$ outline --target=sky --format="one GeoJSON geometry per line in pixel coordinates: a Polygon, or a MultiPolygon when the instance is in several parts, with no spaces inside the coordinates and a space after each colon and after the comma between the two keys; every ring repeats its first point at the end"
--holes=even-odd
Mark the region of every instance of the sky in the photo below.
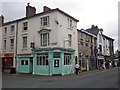
{"type": "Polygon", "coordinates": [[[35,6],[37,14],[43,11],[43,6],[47,6],[53,9],[56,8],[58,8],[62,10],[80,21],[78,22],[77,27],[79,29],[86,29],[91,27],[91,25],[97,25],[98,27],[103,29],[103,34],[104,34],[114,39],[115,39],[114,44],[114,50],[116,51],[118,48],[118,3],[120,0],[18,0],[1,0],[0,5],[0,14],[4,15],[5,19],[5,21],[10,21],[21,18],[25,17],[26,13],[25,12],[27,3],[28,3],[29,1],[31,6],[35,6]]]}

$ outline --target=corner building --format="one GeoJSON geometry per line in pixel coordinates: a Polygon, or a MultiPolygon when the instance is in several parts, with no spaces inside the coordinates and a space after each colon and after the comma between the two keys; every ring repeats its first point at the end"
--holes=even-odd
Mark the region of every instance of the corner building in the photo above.
{"type": "Polygon", "coordinates": [[[10,22],[6,22],[4,25],[4,27],[8,25],[11,26],[12,24],[16,25],[14,26],[15,30],[15,41],[14,46],[16,46],[15,48],[14,57],[18,58],[16,59],[14,59],[13,64],[17,69],[19,73],[30,73],[38,75],[52,75],[61,74],[59,75],[73,74],[74,72],[75,56],[76,58],[78,54],[77,47],[77,24],[78,20],[61,10],[57,8],[55,9],[50,9],[49,7],[45,6],[43,8],[43,12],[36,14],[36,10],[35,7],[30,6],[29,3],[28,4],[26,7],[26,17],[16,20],[10,22]]]}

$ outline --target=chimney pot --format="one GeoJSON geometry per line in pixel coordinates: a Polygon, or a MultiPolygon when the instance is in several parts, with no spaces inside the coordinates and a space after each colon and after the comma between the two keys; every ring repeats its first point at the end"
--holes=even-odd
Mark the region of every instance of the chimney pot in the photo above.
{"type": "Polygon", "coordinates": [[[27,3],[28,6],[30,6],[30,3],[27,3]]]}

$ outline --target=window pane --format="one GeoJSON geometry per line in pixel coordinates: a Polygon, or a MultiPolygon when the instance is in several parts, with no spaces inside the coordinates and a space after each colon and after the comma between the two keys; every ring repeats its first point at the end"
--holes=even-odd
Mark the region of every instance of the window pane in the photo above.
{"type": "Polygon", "coordinates": [[[23,48],[27,48],[27,37],[23,37],[23,48]]]}
{"type": "Polygon", "coordinates": [[[69,44],[69,46],[71,46],[72,40],[72,35],[68,34],[69,44]]]}
{"type": "Polygon", "coordinates": [[[39,56],[37,56],[37,65],[41,65],[39,63],[40,59],[39,61],[39,56]]]}
{"type": "Polygon", "coordinates": [[[6,40],[4,40],[4,50],[6,50],[6,40]]]}
{"type": "Polygon", "coordinates": [[[27,22],[23,22],[23,30],[27,30],[28,24],[27,22]]]}
{"type": "Polygon", "coordinates": [[[5,34],[7,34],[7,27],[5,27],[5,34]]]}
{"type": "Polygon", "coordinates": [[[48,46],[49,44],[49,33],[42,33],[44,34],[40,34],[41,46],[48,46]]]}
{"type": "Polygon", "coordinates": [[[21,65],[24,65],[24,60],[21,60],[21,65]]]}
{"type": "Polygon", "coordinates": [[[45,16],[47,17],[42,17],[41,20],[41,26],[48,26],[49,24],[49,16],[45,16]]]}
{"type": "Polygon", "coordinates": [[[43,56],[43,65],[45,65],[45,56],[43,56]]]}
{"type": "Polygon", "coordinates": [[[11,49],[15,48],[14,47],[14,39],[9,40],[11,41],[11,49]]]}
{"type": "Polygon", "coordinates": [[[25,60],[25,65],[28,65],[28,60],[25,60]]]}

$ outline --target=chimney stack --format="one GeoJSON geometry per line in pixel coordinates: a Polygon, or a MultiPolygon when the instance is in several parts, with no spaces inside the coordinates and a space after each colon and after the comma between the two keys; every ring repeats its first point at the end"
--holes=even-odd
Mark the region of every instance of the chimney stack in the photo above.
{"type": "Polygon", "coordinates": [[[4,16],[2,14],[0,17],[0,27],[3,25],[4,21],[4,16]]]}
{"type": "Polygon", "coordinates": [[[43,8],[43,12],[46,12],[51,10],[49,7],[45,6],[43,8]]]}
{"type": "Polygon", "coordinates": [[[26,10],[26,17],[28,17],[32,16],[36,14],[36,8],[31,6],[30,7],[30,3],[27,3],[26,10]]]}

